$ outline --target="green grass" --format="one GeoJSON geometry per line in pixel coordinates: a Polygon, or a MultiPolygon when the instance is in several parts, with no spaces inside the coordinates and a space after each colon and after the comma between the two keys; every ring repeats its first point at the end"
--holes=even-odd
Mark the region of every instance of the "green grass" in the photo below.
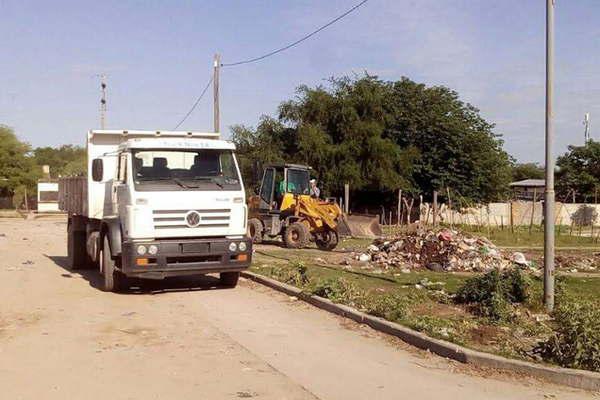
{"type": "MultiPolygon", "coordinates": [[[[308,292],[319,291],[330,294],[332,300],[355,307],[372,314],[386,318],[430,335],[475,349],[528,360],[527,351],[549,334],[548,324],[537,322],[534,316],[543,312],[542,299],[542,279],[534,276],[531,301],[519,306],[516,320],[498,323],[472,313],[467,305],[455,305],[452,296],[473,273],[437,273],[429,271],[402,273],[395,269],[382,271],[362,268],[358,265],[348,267],[337,262],[343,254],[327,253],[312,249],[291,251],[286,249],[269,249],[256,252],[251,271],[292,284],[303,282],[296,285],[308,292]],[[330,263],[315,258],[336,259],[330,263]],[[442,285],[427,285],[428,282],[442,282],[442,285]],[[297,279],[300,267],[302,279],[297,279]]],[[[565,276],[560,278],[560,287],[573,298],[596,301],[599,305],[600,277],[565,276]]]]}

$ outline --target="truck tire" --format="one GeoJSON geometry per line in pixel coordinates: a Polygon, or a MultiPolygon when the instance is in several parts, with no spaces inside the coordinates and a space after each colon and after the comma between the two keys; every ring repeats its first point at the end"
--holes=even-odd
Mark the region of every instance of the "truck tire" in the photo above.
{"type": "Polygon", "coordinates": [[[248,237],[252,239],[253,243],[261,243],[263,238],[263,230],[264,230],[262,222],[256,218],[250,218],[247,223],[247,231],[248,237]]]}
{"type": "Polygon", "coordinates": [[[68,234],[68,261],[70,270],[75,270],[85,268],[88,264],[88,259],[86,247],[86,231],[78,231],[74,230],[73,224],[69,224],[67,232],[68,234]]]}
{"type": "Polygon", "coordinates": [[[118,292],[124,289],[126,285],[126,277],[121,274],[120,272],[115,269],[115,261],[112,256],[108,239],[109,238],[105,236],[103,240],[103,247],[100,254],[100,259],[99,261],[103,278],[102,283],[102,290],[108,292],[118,292]]]}
{"type": "Polygon", "coordinates": [[[224,273],[220,273],[220,282],[221,286],[233,288],[237,286],[238,280],[239,280],[240,272],[222,272],[224,273]]]}
{"type": "Polygon", "coordinates": [[[308,228],[303,223],[299,222],[294,222],[288,226],[285,230],[283,234],[283,239],[286,247],[291,248],[300,248],[305,247],[308,243],[310,238],[310,234],[308,228]]]}
{"type": "Polygon", "coordinates": [[[319,234],[318,234],[315,241],[318,248],[322,250],[329,251],[333,250],[337,246],[339,239],[337,232],[334,230],[327,230],[319,234]]]}

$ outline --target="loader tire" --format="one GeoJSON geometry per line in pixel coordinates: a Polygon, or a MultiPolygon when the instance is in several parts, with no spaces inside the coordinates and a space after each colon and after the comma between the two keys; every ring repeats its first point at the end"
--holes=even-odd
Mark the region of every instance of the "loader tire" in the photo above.
{"type": "Polygon", "coordinates": [[[247,228],[247,233],[248,237],[252,239],[253,243],[261,243],[263,238],[263,227],[262,223],[259,219],[255,218],[248,219],[247,228]]]}
{"type": "Polygon", "coordinates": [[[287,248],[300,248],[304,247],[308,244],[310,236],[309,230],[303,223],[299,222],[294,222],[288,226],[285,230],[283,237],[284,242],[287,248]]]}
{"type": "Polygon", "coordinates": [[[318,235],[315,241],[318,248],[322,250],[329,251],[333,250],[337,245],[339,240],[337,232],[334,230],[328,230],[318,235]]]}

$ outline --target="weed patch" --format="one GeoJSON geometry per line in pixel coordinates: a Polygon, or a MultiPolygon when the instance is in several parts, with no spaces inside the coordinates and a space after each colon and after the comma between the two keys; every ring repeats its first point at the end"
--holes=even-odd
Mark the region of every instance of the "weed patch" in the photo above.
{"type": "Polygon", "coordinates": [[[525,303],[529,298],[531,290],[531,279],[527,275],[517,268],[513,268],[502,271],[495,269],[484,274],[473,277],[467,280],[464,284],[457,292],[455,299],[457,303],[470,305],[475,314],[488,318],[492,321],[497,322],[506,322],[514,319],[515,315],[515,303],[525,303]]]}
{"type": "Polygon", "coordinates": [[[597,304],[587,301],[580,301],[566,300],[559,303],[554,315],[555,331],[546,341],[542,342],[533,350],[547,361],[553,362],[564,367],[584,369],[594,371],[600,371],[600,311],[597,304]]]}

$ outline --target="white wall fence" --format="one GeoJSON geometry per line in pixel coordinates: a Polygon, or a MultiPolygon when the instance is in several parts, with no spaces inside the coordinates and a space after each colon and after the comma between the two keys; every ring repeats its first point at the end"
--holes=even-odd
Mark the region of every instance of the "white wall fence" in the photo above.
{"type": "MultiPolygon", "coordinates": [[[[543,221],[543,202],[514,201],[505,203],[492,203],[485,205],[480,205],[459,210],[452,210],[443,203],[438,204],[437,222],[449,224],[504,226],[518,226],[541,225],[543,221]]],[[[566,203],[556,202],[556,224],[560,225],[591,226],[591,220],[590,215],[594,215],[593,209],[597,216],[593,225],[600,226],[600,204],[566,203]]],[[[423,203],[420,208],[420,221],[429,224],[434,223],[433,206],[429,203],[423,203]]]]}

